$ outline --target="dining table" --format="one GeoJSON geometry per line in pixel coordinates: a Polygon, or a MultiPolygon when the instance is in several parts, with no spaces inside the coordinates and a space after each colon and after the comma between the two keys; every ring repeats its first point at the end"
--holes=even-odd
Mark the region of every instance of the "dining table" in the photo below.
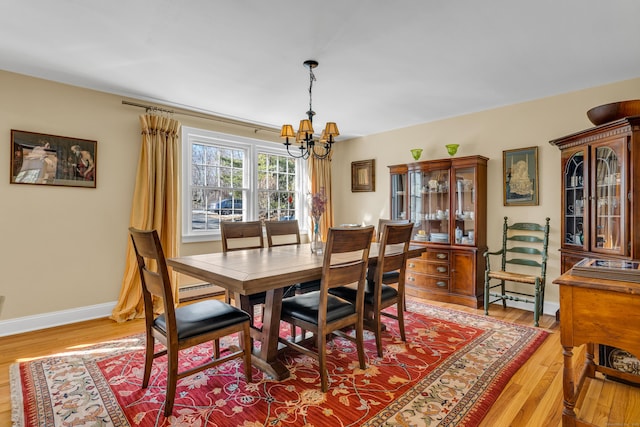
{"type": "MultiPolygon", "coordinates": [[[[278,358],[281,308],[284,291],[289,287],[298,283],[321,279],[323,262],[323,256],[311,252],[310,243],[294,245],[278,246],[267,248],[211,253],[177,257],[167,259],[167,263],[175,271],[219,286],[233,293],[235,304],[240,307],[245,306],[250,295],[266,292],[261,327],[252,326],[251,333],[254,342],[260,341],[259,347],[254,345],[252,363],[274,379],[281,380],[290,376],[289,370],[278,358]]],[[[369,268],[375,267],[378,255],[378,244],[374,242],[371,246],[369,257],[369,268]]],[[[427,248],[420,245],[409,245],[409,258],[419,257],[427,248]]]]}

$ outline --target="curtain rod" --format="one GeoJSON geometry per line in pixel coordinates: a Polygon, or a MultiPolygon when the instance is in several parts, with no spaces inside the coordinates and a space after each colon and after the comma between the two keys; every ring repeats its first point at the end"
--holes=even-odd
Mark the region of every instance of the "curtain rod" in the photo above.
{"type": "Polygon", "coordinates": [[[182,109],[168,109],[161,107],[153,106],[125,100],[122,100],[122,104],[146,109],[148,111],[155,111],[172,114],[176,114],[210,120],[224,123],[244,127],[253,128],[256,133],[260,130],[270,132],[279,133],[280,129],[263,126],[241,121],[205,113],[200,113],[193,111],[182,109]]]}

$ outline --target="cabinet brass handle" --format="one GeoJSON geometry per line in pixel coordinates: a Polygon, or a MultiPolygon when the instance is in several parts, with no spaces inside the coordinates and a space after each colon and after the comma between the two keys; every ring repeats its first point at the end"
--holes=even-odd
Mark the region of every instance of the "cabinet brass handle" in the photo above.
{"type": "Polygon", "coordinates": [[[442,253],[439,253],[435,256],[439,259],[446,259],[446,254],[442,253]]]}
{"type": "Polygon", "coordinates": [[[436,284],[438,287],[446,287],[447,285],[447,283],[443,281],[440,281],[436,282],[436,284]]]}
{"type": "Polygon", "coordinates": [[[445,267],[437,267],[437,271],[441,273],[443,273],[447,271],[447,268],[445,267]]]}
{"type": "Polygon", "coordinates": [[[412,276],[410,276],[406,279],[409,281],[414,282],[415,280],[416,279],[412,276]]]}
{"type": "Polygon", "coordinates": [[[415,266],[415,264],[413,263],[409,263],[408,266],[410,268],[414,268],[415,266]]]}

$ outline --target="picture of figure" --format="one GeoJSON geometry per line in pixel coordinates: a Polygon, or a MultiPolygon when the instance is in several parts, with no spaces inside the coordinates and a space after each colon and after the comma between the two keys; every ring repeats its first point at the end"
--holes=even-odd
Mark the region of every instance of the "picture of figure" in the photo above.
{"type": "Polygon", "coordinates": [[[504,186],[504,202],[505,206],[514,205],[538,205],[538,184],[537,161],[537,146],[524,149],[503,151],[503,158],[504,186]]]}
{"type": "Polygon", "coordinates": [[[21,154],[22,154],[20,171],[15,176],[15,182],[36,183],[49,183],[54,181],[57,167],[57,155],[56,151],[51,149],[49,142],[44,141],[40,141],[40,145],[33,147],[21,147],[21,154]]]}
{"type": "Polygon", "coordinates": [[[75,167],[78,177],[85,180],[90,181],[94,180],[94,172],[95,166],[94,162],[93,157],[89,151],[84,150],[83,151],[79,145],[75,145],[71,147],[71,151],[75,154],[75,167]]]}

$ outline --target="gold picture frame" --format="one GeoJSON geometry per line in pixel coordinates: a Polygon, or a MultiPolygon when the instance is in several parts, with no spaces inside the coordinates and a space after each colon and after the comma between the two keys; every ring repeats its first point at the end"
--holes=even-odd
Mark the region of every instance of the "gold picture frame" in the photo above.
{"type": "Polygon", "coordinates": [[[519,149],[509,150],[503,151],[503,200],[504,206],[530,206],[539,205],[539,188],[538,165],[538,146],[519,149]]]}
{"type": "Polygon", "coordinates": [[[374,158],[369,160],[355,161],[351,163],[351,192],[371,192],[375,191],[375,162],[374,158]]]}

